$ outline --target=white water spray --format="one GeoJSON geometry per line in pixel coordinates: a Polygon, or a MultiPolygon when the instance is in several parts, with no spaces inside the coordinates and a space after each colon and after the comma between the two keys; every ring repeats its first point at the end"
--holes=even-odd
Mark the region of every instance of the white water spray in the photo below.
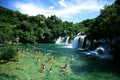
{"type": "Polygon", "coordinates": [[[72,43],[72,47],[75,48],[82,48],[84,40],[84,37],[85,39],[86,35],[81,35],[81,33],[78,33],[76,37],[74,39],[72,43]]]}

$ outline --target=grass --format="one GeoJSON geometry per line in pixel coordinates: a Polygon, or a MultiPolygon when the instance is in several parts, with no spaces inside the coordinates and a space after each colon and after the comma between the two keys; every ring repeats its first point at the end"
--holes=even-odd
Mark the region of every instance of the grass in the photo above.
{"type": "Polygon", "coordinates": [[[103,60],[89,56],[81,55],[77,54],[76,53],[77,57],[76,56],[72,62],[71,58],[71,54],[64,54],[52,52],[46,53],[46,55],[42,55],[45,53],[36,54],[32,54],[32,51],[30,50],[23,52],[21,58],[17,57],[17,60],[13,61],[4,62],[0,62],[0,79],[3,80],[120,80],[119,70],[114,67],[113,66],[110,60],[103,60]],[[61,69],[66,63],[68,65],[67,68],[66,72],[62,72],[61,69]],[[41,64],[45,64],[46,65],[45,72],[41,71],[41,64]],[[48,58],[52,56],[56,57],[55,58],[54,60],[48,61],[48,58]],[[40,60],[40,62],[38,64],[37,59],[38,57],[40,60]],[[50,68],[52,68],[52,73],[50,73],[50,68]],[[68,58],[68,61],[66,61],[66,58],[68,58]]]}

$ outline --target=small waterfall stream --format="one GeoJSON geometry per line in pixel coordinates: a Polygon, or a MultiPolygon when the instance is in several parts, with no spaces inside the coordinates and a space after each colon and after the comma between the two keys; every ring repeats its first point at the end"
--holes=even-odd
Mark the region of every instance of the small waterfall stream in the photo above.
{"type": "Polygon", "coordinates": [[[61,36],[56,40],[55,44],[61,44],[62,42],[62,37],[61,36]]]}
{"type": "Polygon", "coordinates": [[[70,37],[66,37],[68,38],[66,39],[65,44],[69,44],[69,41],[70,37]]]}
{"type": "Polygon", "coordinates": [[[69,36],[65,38],[60,36],[56,41],[55,44],[70,44],[70,37],[69,36]]]}

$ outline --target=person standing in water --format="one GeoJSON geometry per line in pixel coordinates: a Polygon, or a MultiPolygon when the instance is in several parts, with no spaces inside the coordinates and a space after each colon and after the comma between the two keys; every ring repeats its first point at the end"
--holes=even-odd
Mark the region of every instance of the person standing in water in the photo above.
{"type": "Polygon", "coordinates": [[[50,68],[49,72],[51,75],[52,71],[52,68],[50,68]]]}

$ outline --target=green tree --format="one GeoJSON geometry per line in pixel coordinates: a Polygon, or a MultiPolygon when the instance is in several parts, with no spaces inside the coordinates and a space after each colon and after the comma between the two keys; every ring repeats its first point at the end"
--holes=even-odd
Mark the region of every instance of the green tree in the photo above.
{"type": "Polygon", "coordinates": [[[0,55],[0,59],[5,60],[9,60],[15,58],[17,55],[17,51],[11,46],[7,46],[9,47],[4,47],[6,48],[2,49],[3,50],[1,54],[0,55]]]}

